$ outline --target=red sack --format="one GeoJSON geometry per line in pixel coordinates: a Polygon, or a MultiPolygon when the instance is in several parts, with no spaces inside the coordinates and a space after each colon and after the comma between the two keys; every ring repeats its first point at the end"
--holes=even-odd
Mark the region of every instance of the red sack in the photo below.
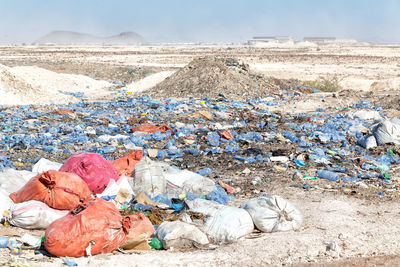
{"type": "Polygon", "coordinates": [[[30,179],[20,190],[9,195],[14,203],[20,203],[31,200],[35,200],[43,202],[53,208],[63,210],[69,210],[74,208],[78,205],[91,199],[91,193],[87,185],[78,175],[71,173],[61,172],[54,170],[50,170],[30,179]]]}
{"type": "Polygon", "coordinates": [[[103,253],[109,253],[117,249],[125,240],[130,228],[130,217],[123,218],[120,214],[118,210],[112,202],[108,202],[100,198],[95,199],[80,205],[63,217],[53,222],[47,229],[45,233],[45,240],[44,244],[47,251],[56,256],[63,257],[79,257],[93,255],[103,253]]]}
{"type": "Polygon", "coordinates": [[[133,176],[132,173],[134,170],[135,165],[140,161],[143,156],[143,152],[140,150],[134,150],[129,154],[125,156],[118,159],[114,160],[112,164],[113,164],[117,171],[120,176],[124,175],[129,177],[133,176]]]}
{"type": "Polygon", "coordinates": [[[155,132],[159,131],[163,133],[164,133],[169,130],[173,131],[171,130],[173,129],[169,126],[165,124],[157,125],[148,124],[145,124],[131,128],[131,131],[134,132],[138,131],[139,132],[155,133],[155,132]]]}
{"type": "Polygon", "coordinates": [[[108,161],[104,159],[101,155],[93,153],[81,153],[72,156],[68,159],[60,169],[60,171],[66,171],[64,172],[74,173],[80,176],[87,184],[90,190],[95,194],[102,193],[107,186],[111,178],[118,182],[119,177],[118,173],[114,166],[108,161]]]}

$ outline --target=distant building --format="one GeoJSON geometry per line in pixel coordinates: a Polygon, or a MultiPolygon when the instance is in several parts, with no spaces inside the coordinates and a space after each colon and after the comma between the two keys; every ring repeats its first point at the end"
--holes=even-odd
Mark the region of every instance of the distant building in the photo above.
{"type": "Polygon", "coordinates": [[[303,41],[316,43],[317,44],[322,44],[331,43],[336,41],[336,37],[305,37],[304,36],[303,41]]]}
{"type": "Polygon", "coordinates": [[[254,39],[248,40],[248,44],[265,43],[284,43],[291,42],[293,41],[291,37],[289,36],[256,36],[252,38],[254,39]]]}

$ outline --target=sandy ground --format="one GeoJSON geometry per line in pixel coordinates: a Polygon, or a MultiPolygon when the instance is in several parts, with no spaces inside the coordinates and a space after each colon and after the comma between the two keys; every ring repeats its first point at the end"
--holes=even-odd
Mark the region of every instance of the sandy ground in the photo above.
{"type": "MultiPolygon", "coordinates": [[[[154,251],[124,255],[120,253],[76,259],[80,266],[124,266],[185,265],[203,266],[216,265],[229,266],[233,265],[256,266],[263,264],[284,265],[363,266],[395,265],[400,262],[399,203],[361,200],[348,196],[339,195],[328,190],[318,190],[306,191],[302,189],[281,187],[273,190],[264,187],[264,191],[280,195],[288,199],[303,212],[307,220],[305,226],[299,231],[268,234],[258,234],[212,250],[168,251],[154,251]]],[[[321,76],[336,75],[340,78],[342,87],[354,91],[379,92],[386,91],[396,95],[399,88],[400,70],[399,57],[400,47],[380,46],[336,46],[266,47],[228,46],[176,46],[138,47],[0,47],[0,64],[7,66],[37,66],[55,73],[63,73],[62,67],[71,64],[77,66],[82,63],[82,68],[76,67],[72,75],[87,74],[87,68],[95,66],[107,72],[107,68],[118,66],[124,76],[128,68],[159,67],[156,73],[147,72],[141,76],[146,78],[133,81],[129,78],[131,90],[145,90],[159,82],[196,57],[206,55],[221,55],[237,57],[250,64],[250,68],[258,72],[278,78],[293,78],[303,80],[315,79],[321,76]]],[[[321,93],[287,106],[284,112],[313,111],[320,107],[345,105],[361,97],[361,93],[340,96],[330,93],[321,93]],[[321,95],[330,96],[321,99],[321,95]]],[[[61,265],[61,259],[43,259],[39,256],[33,256],[31,252],[25,252],[15,260],[20,261],[27,259],[38,266],[48,266],[61,265]]],[[[4,263],[12,261],[11,256],[5,254],[1,257],[4,263]]],[[[100,80],[109,81],[105,73],[100,80]]],[[[32,72],[23,74],[28,77],[32,72]]]]}
{"type": "MultiPolygon", "coordinates": [[[[307,263],[330,264],[337,262],[347,265],[360,262],[366,257],[396,255],[400,254],[400,231],[398,226],[400,222],[399,212],[400,204],[388,202],[378,203],[337,195],[333,193],[318,190],[312,191],[307,191],[291,188],[286,188],[272,193],[281,195],[289,200],[302,211],[306,219],[306,223],[302,229],[296,232],[279,232],[267,234],[255,234],[250,237],[243,238],[235,243],[221,246],[214,250],[166,251],[136,252],[129,255],[118,253],[75,259],[79,266],[128,266],[162,266],[167,264],[171,266],[209,266],[213,265],[230,266],[258,266],[262,264],[275,265],[294,265],[307,263]]],[[[32,252],[25,252],[19,259],[37,260],[36,266],[52,266],[56,263],[61,265],[61,259],[48,259],[44,261],[38,256],[34,256],[32,252]]],[[[362,266],[368,266],[368,262],[364,262],[362,266]]],[[[382,257],[380,262],[385,261],[386,257],[382,257]]]]}
{"type": "Polygon", "coordinates": [[[106,81],[99,81],[83,75],[67,74],[60,74],[41,68],[34,66],[8,67],[0,64],[0,93],[3,97],[0,98],[0,105],[50,104],[55,103],[68,103],[75,102],[78,100],[70,94],[75,93],[84,92],[85,96],[91,99],[103,98],[111,94],[110,90],[111,84],[106,81]]]}
{"type": "MultiPolygon", "coordinates": [[[[82,65],[82,69],[87,69],[91,65],[117,66],[134,67],[156,67],[165,70],[175,70],[186,65],[195,57],[207,55],[229,56],[236,57],[249,64],[251,70],[278,78],[306,80],[314,80],[319,77],[337,77],[344,89],[361,90],[397,90],[400,86],[400,46],[345,46],[333,45],[323,46],[301,45],[294,46],[257,47],[253,46],[171,46],[95,47],[56,47],[52,46],[42,47],[29,46],[23,47],[0,47],[0,64],[10,65],[39,65],[46,66],[46,61],[53,71],[71,63],[82,65]]],[[[75,68],[75,72],[79,72],[79,68],[75,68]]]]}

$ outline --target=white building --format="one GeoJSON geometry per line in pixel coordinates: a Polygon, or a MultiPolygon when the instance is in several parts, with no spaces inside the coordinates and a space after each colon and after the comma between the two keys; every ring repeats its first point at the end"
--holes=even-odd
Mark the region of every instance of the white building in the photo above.
{"type": "Polygon", "coordinates": [[[248,44],[252,45],[262,43],[282,43],[293,42],[292,38],[289,36],[256,36],[249,40],[248,39],[248,44]]]}

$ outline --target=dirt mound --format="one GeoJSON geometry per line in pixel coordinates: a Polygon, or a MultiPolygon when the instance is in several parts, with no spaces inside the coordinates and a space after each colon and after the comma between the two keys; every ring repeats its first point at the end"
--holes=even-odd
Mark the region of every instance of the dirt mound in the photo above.
{"type": "Polygon", "coordinates": [[[95,80],[83,75],[61,74],[33,66],[8,67],[0,64],[0,105],[37,104],[66,103],[80,102],[77,96],[81,94],[91,99],[98,99],[110,95],[109,86],[110,88],[110,82],[95,80]]]}
{"type": "Polygon", "coordinates": [[[7,104],[25,104],[28,100],[34,90],[31,85],[24,80],[15,75],[11,72],[10,72],[8,68],[0,64],[0,94],[2,97],[0,100],[0,105],[7,104]]]}
{"type": "Polygon", "coordinates": [[[160,83],[149,91],[147,94],[153,97],[174,97],[179,98],[183,97],[208,98],[213,99],[221,97],[221,94],[228,98],[239,99],[250,97],[265,97],[271,94],[271,91],[275,91],[276,87],[274,86],[261,76],[250,72],[249,71],[248,65],[244,64],[233,58],[207,57],[203,57],[194,60],[186,66],[160,83]]]}

